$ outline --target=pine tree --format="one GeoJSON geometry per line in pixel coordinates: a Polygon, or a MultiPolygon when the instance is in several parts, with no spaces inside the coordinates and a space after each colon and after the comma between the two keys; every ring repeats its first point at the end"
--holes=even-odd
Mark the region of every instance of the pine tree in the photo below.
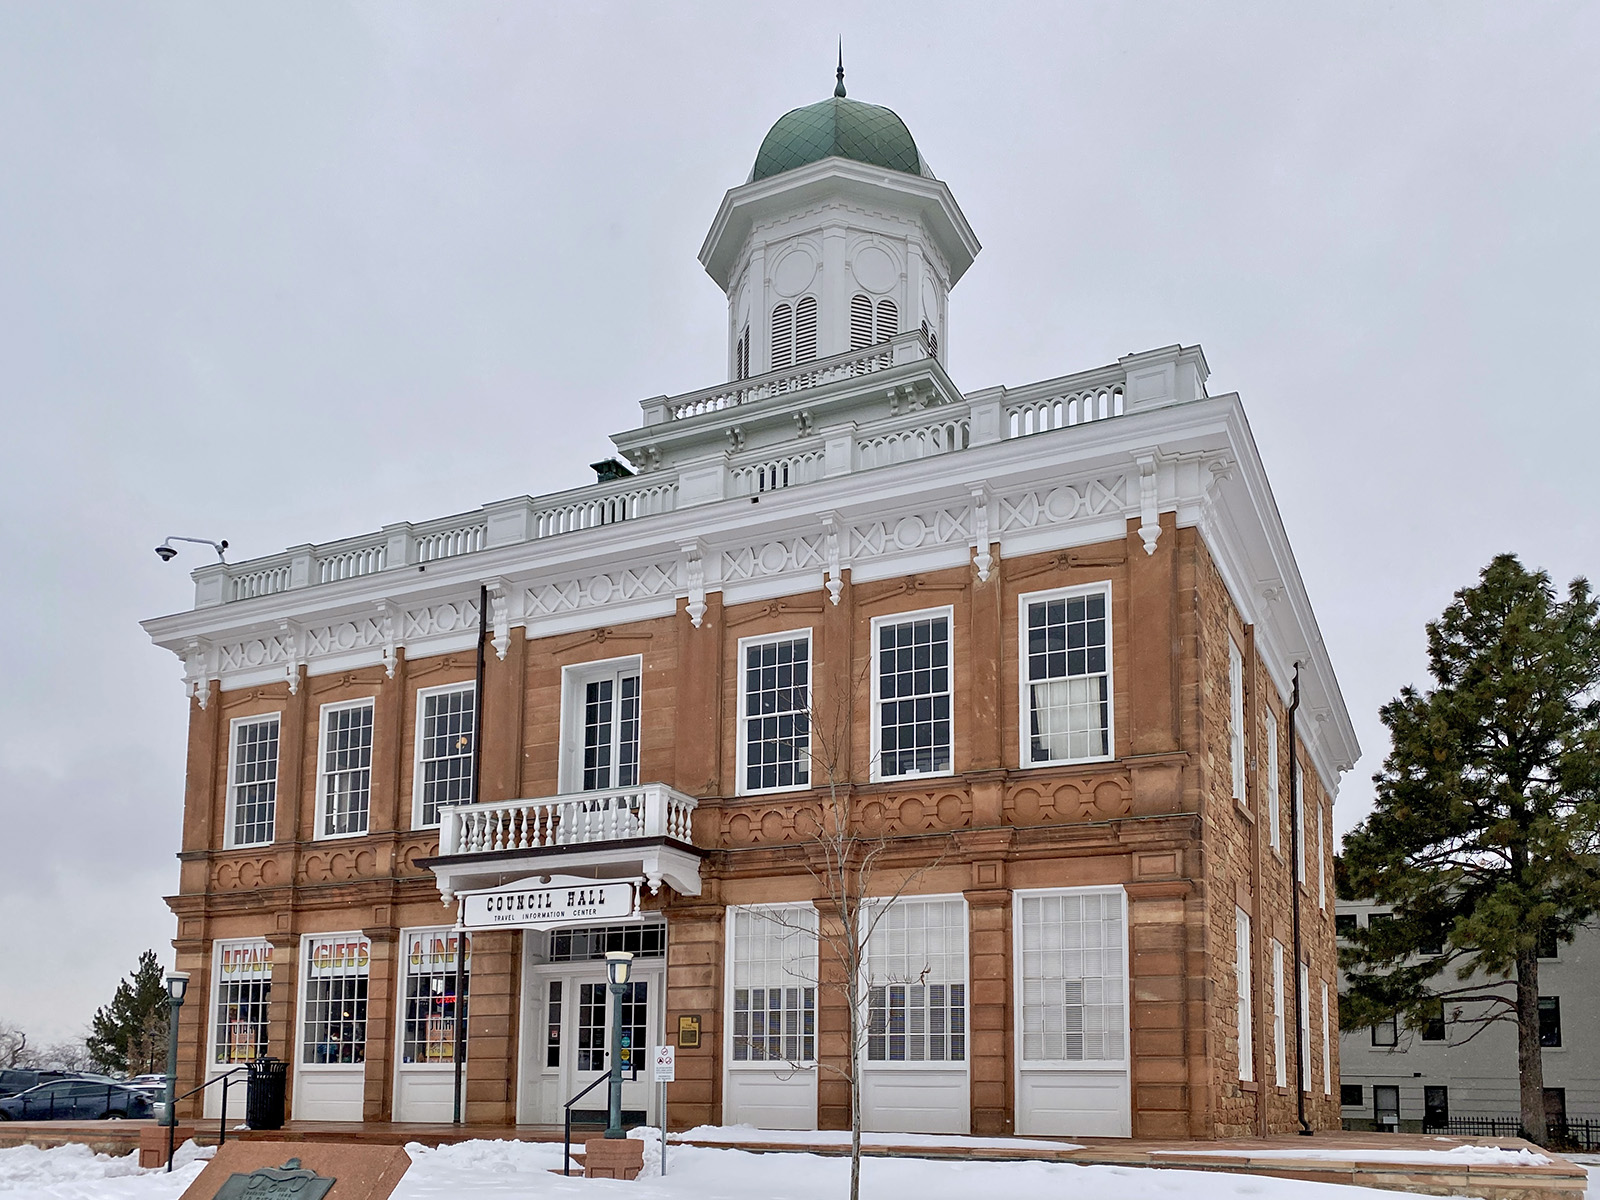
{"type": "Polygon", "coordinates": [[[138,966],[126,980],[120,981],[109,1005],[99,1008],[92,1019],[86,1046],[93,1061],[106,1071],[129,1074],[165,1072],[166,1066],[169,1003],[162,969],[153,950],[141,953],[138,966]]]}
{"type": "Polygon", "coordinates": [[[1499,1021],[1516,1024],[1522,1125],[1529,1138],[1547,1141],[1539,1016],[1539,946],[1566,940],[1600,905],[1600,618],[1586,580],[1574,580],[1561,600],[1544,572],[1528,572],[1514,555],[1500,555],[1427,628],[1431,692],[1408,687],[1380,711],[1392,739],[1372,814],[1345,838],[1342,866],[1349,892],[1392,906],[1395,918],[1354,931],[1342,955],[1351,990],[1341,1001],[1342,1025],[1357,1029],[1399,1013],[1414,1024],[1443,1018],[1473,1036],[1499,1021]]]}

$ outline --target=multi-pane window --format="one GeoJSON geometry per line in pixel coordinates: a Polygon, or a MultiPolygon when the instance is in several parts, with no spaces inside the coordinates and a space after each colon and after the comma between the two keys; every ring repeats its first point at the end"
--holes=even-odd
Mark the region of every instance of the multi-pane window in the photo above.
{"type": "Polygon", "coordinates": [[[966,910],[961,899],[902,900],[883,908],[870,910],[867,919],[873,923],[867,949],[868,1062],[960,1062],[966,1059],[966,910]]]}
{"type": "Polygon", "coordinates": [[[1329,995],[1330,991],[1328,982],[1324,979],[1321,983],[1322,1043],[1323,1093],[1330,1096],[1332,1087],[1331,1048],[1331,1019],[1329,995]]]}
{"type": "Polygon", "coordinates": [[[1026,737],[1022,756],[1023,766],[1101,758],[1110,755],[1111,719],[1109,652],[1108,592],[1103,589],[1023,598],[1023,682],[1026,737]]]}
{"type": "Polygon", "coordinates": [[[609,951],[627,951],[637,958],[660,957],[665,954],[665,922],[657,921],[605,926],[573,927],[551,931],[548,962],[602,961],[609,951]]]}
{"type": "Polygon", "coordinates": [[[640,676],[637,665],[622,669],[608,669],[598,674],[589,673],[577,685],[580,756],[575,774],[579,789],[587,791],[636,786],[639,781],[640,713],[640,676]]]}
{"type": "Polygon", "coordinates": [[[623,1069],[631,1071],[639,1069],[646,1064],[648,1029],[648,999],[649,981],[635,977],[626,984],[620,1000],[620,1043],[623,1069]]]}
{"type": "Polygon", "coordinates": [[[1022,1055],[1026,1062],[1124,1061],[1126,1054],[1126,968],[1123,906],[1121,891],[1071,890],[1018,896],[1018,915],[1022,984],[1022,1055]]]}
{"type": "Polygon", "coordinates": [[[421,692],[419,696],[419,720],[417,734],[417,822],[419,828],[437,825],[440,807],[470,803],[472,765],[476,718],[475,690],[473,685],[421,692]]]}
{"type": "Polygon", "coordinates": [[[1326,816],[1324,807],[1319,804],[1317,808],[1317,845],[1316,849],[1317,877],[1319,908],[1326,909],[1327,892],[1326,887],[1325,852],[1326,826],[1326,816]]]}
{"type": "Polygon", "coordinates": [[[563,1014],[563,980],[556,979],[548,981],[546,1013],[547,1031],[546,1057],[545,1066],[549,1068],[558,1068],[561,1064],[561,1038],[563,1014]]]}
{"type": "Polygon", "coordinates": [[[1297,883],[1303,884],[1306,879],[1306,835],[1304,817],[1304,804],[1303,777],[1298,760],[1291,749],[1291,763],[1290,767],[1293,829],[1296,852],[1295,873],[1297,883]]]}
{"type": "Polygon", "coordinates": [[[1443,998],[1437,998],[1430,1002],[1423,1015],[1420,1027],[1421,1038],[1425,1041],[1446,1041],[1446,1019],[1443,998]]]}
{"type": "MultiPolygon", "coordinates": [[[[402,1063],[454,1063],[458,1006],[456,958],[459,934],[450,928],[408,931],[404,938],[404,979],[402,1033],[402,1063]]],[[[465,1011],[470,993],[471,947],[469,937],[461,977],[463,985],[460,1008],[465,1011]]]]}
{"type": "Polygon", "coordinates": [[[1235,956],[1236,1022],[1239,1079],[1246,1081],[1253,1081],[1253,1050],[1251,956],[1251,922],[1248,912],[1236,906],[1236,952],[1235,956]]]}
{"type": "Polygon", "coordinates": [[[1229,720],[1232,797],[1241,804],[1245,804],[1246,792],[1246,777],[1243,668],[1242,657],[1237,645],[1230,637],[1228,642],[1229,658],[1228,672],[1229,688],[1229,720]]]}
{"type": "Polygon", "coordinates": [[[1383,1048],[1394,1048],[1398,1042],[1398,1022],[1395,1014],[1391,1014],[1375,1023],[1371,1029],[1371,1043],[1374,1047],[1383,1048]]]}
{"type": "Polygon", "coordinates": [[[321,780],[322,816],[320,837],[366,833],[369,820],[373,725],[373,701],[367,700],[354,703],[324,706],[323,713],[321,780]]]}
{"type": "Polygon", "coordinates": [[[244,718],[234,722],[229,782],[231,818],[228,833],[228,845],[243,846],[270,843],[274,836],[280,722],[277,715],[258,718],[244,718]]]}
{"type": "Polygon", "coordinates": [[[749,792],[810,786],[810,744],[809,688],[810,678],[810,633],[799,633],[742,642],[741,711],[742,716],[743,790],[749,792]]]}
{"type": "Polygon", "coordinates": [[[808,907],[790,906],[777,908],[731,909],[732,981],[731,1061],[736,1062],[808,1063],[815,1060],[815,1027],[817,960],[816,912],[808,907]]]}
{"type": "Polygon", "coordinates": [[[1271,708],[1267,706],[1264,719],[1266,747],[1266,763],[1265,790],[1267,801],[1267,818],[1270,846],[1275,851],[1279,849],[1281,838],[1280,830],[1281,818],[1280,797],[1281,793],[1278,722],[1271,708]]]}
{"type": "Polygon", "coordinates": [[[302,1033],[302,1062],[308,1064],[361,1064],[365,1057],[370,942],[364,935],[353,933],[308,938],[304,964],[306,977],[302,1033]]]}
{"type": "Polygon", "coordinates": [[[875,621],[878,773],[881,778],[943,773],[951,770],[951,718],[950,615],[943,614],[875,621]]]}
{"type": "Polygon", "coordinates": [[[576,1066],[579,1071],[588,1072],[599,1071],[605,1068],[606,1043],[605,1034],[607,995],[607,984],[580,982],[578,988],[576,1023],[576,1066]]]}
{"type": "Polygon", "coordinates": [[[1301,962],[1299,966],[1299,989],[1298,1005],[1300,1020],[1300,1032],[1297,1067],[1302,1091],[1309,1092],[1311,1084],[1311,1036],[1309,972],[1307,963],[1301,962]]]}
{"type": "Polygon", "coordinates": [[[1287,1087],[1286,1033],[1285,1020],[1284,946],[1274,938],[1272,945],[1273,977],[1273,1032],[1276,1087],[1287,1087]]]}
{"type": "Polygon", "coordinates": [[[214,996],[214,1062],[221,1064],[245,1063],[266,1055],[271,991],[272,947],[265,939],[234,942],[219,942],[216,949],[217,963],[214,996]]]}

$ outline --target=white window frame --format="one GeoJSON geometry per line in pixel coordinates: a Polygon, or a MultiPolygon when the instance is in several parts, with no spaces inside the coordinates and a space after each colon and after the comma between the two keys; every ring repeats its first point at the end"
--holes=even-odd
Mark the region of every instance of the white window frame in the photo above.
{"type": "Polygon", "coordinates": [[[1266,764],[1267,782],[1267,820],[1269,828],[1269,846],[1275,852],[1281,851],[1281,764],[1279,746],[1279,725],[1271,705],[1264,706],[1267,744],[1266,764]]]}
{"type": "MultiPolygon", "coordinates": [[[[929,1059],[869,1059],[867,1047],[863,1048],[861,1064],[865,1069],[905,1071],[934,1070],[942,1071],[969,1070],[972,1055],[970,957],[970,912],[962,893],[902,896],[890,901],[881,899],[868,901],[862,916],[869,921],[872,937],[879,936],[878,914],[889,908],[933,904],[943,905],[953,903],[960,904],[959,937],[959,977],[944,976],[923,980],[925,985],[961,986],[963,994],[961,1008],[963,1015],[963,1049],[961,1058],[929,1059]]],[[[875,986],[895,986],[904,981],[875,979],[872,972],[873,948],[869,936],[861,960],[861,985],[862,1029],[869,1038],[870,989],[875,986]]],[[[945,951],[946,958],[955,952],[945,951]]]]}
{"type": "Polygon", "coordinates": [[[1235,981],[1236,985],[1236,1027],[1238,1043],[1239,1077],[1241,1081],[1249,1082],[1254,1080],[1253,1028],[1253,992],[1251,968],[1251,918],[1243,908],[1236,905],[1235,981]]]}
{"type": "Polygon", "coordinates": [[[1301,1091],[1309,1094],[1311,1090],[1311,1034],[1310,1017],[1311,1007],[1309,965],[1303,961],[1299,963],[1300,1046],[1297,1057],[1301,1091]]]}
{"type": "Polygon", "coordinates": [[[1042,768],[1070,764],[1112,761],[1116,755],[1114,631],[1114,598],[1112,581],[1106,580],[1082,585],[1024,593],[1018,596],[1018,761],[1021,769],[1042,768]],[[1088,596],[1103,593],[1105,600],[1106,641],[1106,753],[1078,758],[1062,758],[1036,762],[1030,760],[1031,713],[1030,681],[1028,677],[1028,609],[1031,604],[1088,596]]]}
{"type": "MultiPolygon", "coordinates": [[[[642,655],[636,654],[563,666],[562,672],[561,705],[561,752],[558,767],[558,790],[563,793],[583,792],[584,690],[588,683],[613,676],[636,675],[639,680],[639,708],[640,746],[639,783],[643,782],[642,758],[643,752],[644,696],[642,655]]],[[[613,709],[614,747],[620,735],[620,713],[613,709]]],[[[618,762],[612,762],[612,782],[602,792],[625,786],[616,782],[618,762]]],[[[614,696],[613,705],[620,704],[620,696],[614,696]]]]}
{"type": "Polygon", "coordinates": [[[1230,634],[1228,638],[1229,660],[1229,736],[1232,797],[1241,806],[1246,805],[1246,732],[1244,714],[1243,660],[1240,649],[1230,634]]]}
{"type": "Polygon", "coordinates": [[[869,633],[871,692],[871,765],[870,778],[873,782],[899,780],[912,780],[948,777],[955,774],[955,727],[956,719],[955,626],[953,606],[945,606],[886,614],[872,618],[869,633]],[[950,701],[950,723],[949,767],[943,771],[913,772],[890,774],[883,771],[882,744],[882,705],[879,634],[883,627],[941,618],[946,621],[948,642],[947,695],[950,701]]]}
{"type": "Polygon", "coordinates": [[[297,965],[299,976],[297,1010],[292,1050],[294,1071],[327,1071],[364,1072],[372,1043],[371,1028],[373,1017],[371,977],[371,961],[373,950],[371,939],[362,931],[334,932],[303,935],[297,965]],[[309,993],[313,978],[310,949],[316,942],[343,939],[353,942],[366,942],[368,960],[364,969],[356,970],[355,977],[363,977],[367,980],[366,1017],[363,1024],[362,1059],[354,1063],[323,1063],[306,1061],[307,1024],[309,1017],[309,993]]]}
{"type": "Polygon", "coordinates": [[[1318,838],[1316,858],[1317,864],[1317,879],[1319,908],[1325,911],[1327,895],[1326,882],[1326,856],[1325,844],[1327,833],[1327,825],[1325,807],[1320,802],[1317,806],[1317,834],[1318,838]]]}
{"type": "MultiPolygon", "coordinates": [[[[264,949],[266,962],[270,963],[274,951],[270,941],[264,937],[216,940],[213,946],[212,959],[212,979],[207,1017],[207,1051],[206,1064],[209,1072],[219,1072],[235,1067],[248,1060],[220,1061],[217,1057],[221,1047],[218,1037],[218,1012],[224,980],[222,966],[223,957],[229,950],[264,949]]],[[[268,1040],[267,1053],[271,1051],[270,993],[271,971],[269,965],[264,982],[268,985],[268,1040]]]]}
{"type": "MultiPolygon", "coordinates": [[[[727,1071],[814,1071],[820,1058],[821,1025],[820,934],[818,910],[811,901],[728,906],[725,919],[726,963],[724,995],[724,1062],[727,1071]],[[735,1029],[735,998],[738,960],[735,953],[736,923],[734,916],[737,912],[760,913],[790,912],[804,915],[804,920],[809,923],[811,938],[809,958],[811,977],[794,976],[794,983],[780,986],[811,987],[814,992],[813,1007],[812,1058],[799,1060],[775,1059],[736,1059],[734,1053],[735,1029]]],[[[772,984],[761,984],[762,989],[769,989],[772,984]]]]}
{"type": "Polygon", "coordinates": [[[1292,819],[1294,823],[1294,838],[1297,854],[1295,865],[1295,879],[1298,886],[1306,883],[1306,823],[1304,819],[1305,805],[1304,780],[1298,757],[1291,746],[1292,804],[1292,819]]]}
{"type": "MultiPolygon", "coordinates": [[[[396,1006],[393,1045],[396,1068],[403,1071],[454,1071],[453,1055],[456,1040],[452,1029],[450,1060],[427,1060],[405,1062],[408,985],[412,977],[409,941],[414,936],[438,935],[448,940],[454,936],[465,939],[466,953],[464,979],[466,986],[466,1008],[470,1023],[472,957],[471,934],[458,931],[454,926],[402,927],[397,940],[396,987],[396,1006]]],[[[470,1059],[470,1044],[464,1048],[464,1063],[470,1059]]],[[[461,1005],[457,1000],[455,1012],[460,1013],[461,1005]]],[[[453,962],[445,971],[454,972],[453,962]]],[[[429,975],[433,972],[418,972],[429,975]]]]}
{"type": "Polygon", "coordinates": [[[367,697],[322,704],[319,713],[319,730],[317,760],[317,801],[313,840],[338,840],[367,836],[371,828],[372,804],[372,773],[375,760],[376,740],[375,697],[367,697]],[[368,794],[366,818],[363,829],[338,833],[326,833],[325,829],[330,812],[329,777],[327,766],[328,717],[332,712],[352,710],[366,707],[373,711],[372,738],[368,748],[368,794]]]}
{"type": "Polygon", "coordinates": [[[807,790],[815,785],[815,764],[811,753],[813,726],[811,699],[814,695],[814,665],[815,632],[810,626],[781,632],[749,636],[739,639],[737,646],[737,699],[736,722],[737,762],[736,795],[758,795],[807,790]],[[765,788],[747,787],[749,741],[748,737],[747,690],[747,674],[746,655],[749,649],[779,642],[794,641],[802,637],[806,639],[806,707],[801,710],[807,718],[807,734],[804,748],[799,751],[807,781],[765,788]]]}
{"type": "Polygon", "coordinates": [[[277,830],[277,785],[281,775],[282,761],[283,713],[279,711],[238,717],[230,721],[227,775],[224,847],[228,849],[269,845],[275,841],[277,830]],[[273,836],[259,841],[238,842],[235,835],[238,799],[236,776],[238,764],[238,734],[241,727],[272,721],[278,725],[277,749],[273,775],[273,836]]]}
{"type": "MultiPolygon", "coordinates": [[[[440,823],[437,817],[431,822],[423,823],[424,795],[424,727],[427,699],[445,694],[461,692],[476,695],[476,680],[469,680],[420,689],[417,693],[413,742],[413,805],[411,821],[412,829],[437,829],[440,823]]],[[[474,743],[481,732],[477,728],[477,707],[474,703],[474,743]]],[[[467,804],[476,799],[470,795],[470,777],[467,804]]]]}
{"type": "Polygon", "coordinates": [[[1127,892],[1121,885],[1013,890],[1013,970],[1014,1056],[1017,1070],[1084,1071],[1128,1070],[1131,1066],[1131,1037],[1132,979],[1127,892]],[[1042,897],[1075,895],[1116,895],[1121,906],[1122,1014],[1122,1057],[1118,1059],[1103,1058],[1063,1059],[1024,1059],[1024,991],[1026,984],[1022,907],[1024,900],[1042,897]]]}
{"type": "Polygon", "coordinates": [[[1276,1087],[1287,1088],[1285,987],[1284,974],[1284,945],[1274,938],[1272,942],[1273,968],[1274,1023],[1273,1027],[1276,1087]]]}
{"type": "Polygon", "coordinates": [[[1323,1091],[1324,1095],[1331,1095],[1331,1043],[1330,1022],[1329,983],[1324,978],[1321,982],[1322,1019],[1322,1043],[1323,1091]]]}

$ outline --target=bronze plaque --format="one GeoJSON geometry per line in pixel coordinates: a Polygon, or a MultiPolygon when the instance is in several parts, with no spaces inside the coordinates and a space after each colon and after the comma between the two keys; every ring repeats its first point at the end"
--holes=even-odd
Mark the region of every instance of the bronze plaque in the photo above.
{"type": "Polygon", "coordinates": [[[318,1176],[316,1172],[302,1167],[300,1158],[291,1158],[280,1168],[263,1167],[247,1174],[235,1172],[215,1192],[214,1200],[323,1200],[336,1182],[335,1178],[318,1176]]]}
{"type": "Polygon", "coordinates": [[[678,1032],[677,1043],[680,1048],[698,1048],[700,1044],[701,1017],[698,1013],[689,1015],[681,1015],[678,1019],[678,1032]]]}

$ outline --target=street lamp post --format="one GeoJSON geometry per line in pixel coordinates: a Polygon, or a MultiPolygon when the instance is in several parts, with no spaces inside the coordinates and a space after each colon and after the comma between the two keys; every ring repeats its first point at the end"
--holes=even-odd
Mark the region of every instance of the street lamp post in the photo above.
{"type": "Polygon", "coordinates": [[[624,1047],[624,1035],[622,1023],[622,1001],[628,987],[633,955],[625,951],[608,951],[606,957],[610,993],[613,1001],[609,1093],[609,1124],[603,1135],[606,1139],[624,1138],[621,1103],[623,1059],[625,1053],[631,1059],[632,1046],[624,1047]]]}
{"type": "Polygon", "coordinates": [[[169,999],[169,1040],[166,1075],[164,1123],[168,1126],[166,1171],[171,1171],[174,1148],[174,1136],[176,1123],[175,1106],[178,1042],[179,1034],[179,1013],[184,1000],[190,974],[173,970],[168,973],[165,980],[169,999]]]}

